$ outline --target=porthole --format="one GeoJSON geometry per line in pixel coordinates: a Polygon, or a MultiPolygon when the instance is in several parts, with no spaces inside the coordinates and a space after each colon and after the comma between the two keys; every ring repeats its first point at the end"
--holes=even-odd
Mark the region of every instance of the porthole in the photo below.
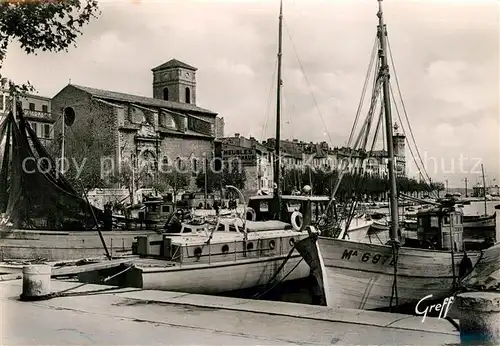
{"type": "Polygon", "coordinates": [[[275,247],[275,241],[273,240],[272,239],[269,243],[269,247],[272,251],[275,247]]]}
{"type": "Polygon", "coordinates": [[[229,246],[227,245],[223,245],[222,248],[222,252],[223,254],[227,254],[229,251],[229,246]]]}

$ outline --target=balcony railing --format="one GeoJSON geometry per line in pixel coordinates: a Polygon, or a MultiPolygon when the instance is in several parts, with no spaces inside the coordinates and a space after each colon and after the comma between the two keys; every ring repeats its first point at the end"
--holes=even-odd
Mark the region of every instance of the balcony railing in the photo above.
{"type": "Polygon", "coordinates": [[[51,113],[36,110],[24,109],[23,108],[24,116],[27,117],[32,117],[44,119],[48,120],[52,120],[51,113]]]}

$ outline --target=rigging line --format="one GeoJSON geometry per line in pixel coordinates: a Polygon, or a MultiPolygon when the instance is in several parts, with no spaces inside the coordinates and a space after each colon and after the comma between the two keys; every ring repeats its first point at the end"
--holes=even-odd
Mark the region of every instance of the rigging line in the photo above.
{"type": "Polygon", "coordinates": [[[289,30],[285,20],[283,20],[284,24],[286,30],[291,43],[291,45],[294,51],[300,67],[306,82],[309,88],[310,93],[321,119],[324,127],[325,127],[330,143],[330,145],[334,145],[329,131],[316,99],[312,91],[312,89],[311,84],[310,84],[304,69],[301,61],[299,57],[289,30]]]}
{"type": "MultiPolygon", "coordinates": [[[[413,160],[420,174],[422,173],[422,170],[420,168],[420,166],[416,159],[412,149],[411,143],[409,141],[408,144],[408,148],[412,157],[413,160]]],[[[394,107],[399,120],[400,121],[403,134],[404,135],[406,136],[406,133],[405,128],[402,123],[402,121],[399,110],[396,103],[394,103],[394,107]]],[[[390,89],[391,95],[393,98],[394,100],[394,95],[393,90],[391,85],[390,84],[390,89]]],[[[425,176],[424,179],[427,185],[427,183],[425,180],[425,176]]],[[[430,183],[429,186],[430,188],[430,183]]]]}
{"type": "Polygon", "coordinates": [[[409,121],[405,105],[402,95],[400,86],[396,71],[394,62],[391,48],[388,36],[386,33],[387,39],[387,44],[388,46],[391,63],[392,68],[394,72],[395,79],[398,92],[401,102],[404,114],[409,127],[410,134],[412,139],[413,140],[416,151],[421,164],[422,164],[424,172],[427,176],[427,177],[430,181],[430,178],[427,172],[419,151],[414,137],[410,122],[409,121]]]}
{"type": "MultiPolygon", "coordinates": [[[[369,67],[367,71],[363,88],[362,92],[362,96],[360,101],[355,119],[347,145],[348,149],[349,148],[354,137],[352,136],[354,135],[361,111],[362,106],[366,92],[366,90],[370,77],[371,69],[372,71],[374,61],[377,61],[377,67],[379,64],[376,58],[377,48],[377,36],[376,36],[373,44],[372,53],[370,58],[369,67]]],[[[332,198],[335,197],[336,193],[345,174],[345,165],[341,163],[341,171],[337,180],[334,188],[332,192],[332,198]]],[[[379,71],[375,69],[374,86],[373,93],[377,93],[375,87],[380,80],[378,77],[379,71]]],[[[364,130],[364,126],[360,132],[355,142],[355,146],[356,148],[362,135],[364,130]]],[[[348,161],[351,162],[352,160],[353,152],[351,151],[348,157],[348,161]]]]}
{"type": "MultiPolygon", "coordinates": [[[[377,51],[377,37],[376,35],[374,42],[371,55],[368,69],[365,77],[365,81],[363,87],[362,92],[355,119],[347,145],[349,147],[352,141],[353,137],[359,118],[363,104],[366,93],[367,88],[370,77],[371,69],[372,71],[374,61],[377,61],[378,66],[378,59],[374,59],[377,51]]],[[[377,81],[376,77],[378,73],[378,69],[375,69],[375,76],[373,84],[373,90],[375,89],[375,85],[377,81]]]]}
{"type": "Polygon", "coordinates": [[[370,154],[371,156],[373,152],[377,141],[379,132],[380,132],[381,126],[382,121],[384,116],[383,114],[384,110],[383,102],[380,102],[380,108],[379,115],[376,128],[373,139],[372,144],[370,148],[370,154]]]}
{"type": "MultiPolygon", "coordinates": [[[[412,145],[408,140],[408,148],[412,157],[413,160],[420,174],[423,176],[423,177],[425,181],[425,177],[422,175],[423,169],[420,168],[420,164],[419,163],[416,159],[412,149],[412,145]]],[[[394,107],[396,111],[399,121],[400,121],[403,134],[406,138],[406,134],[405,127],[403,124],[402,118],[401,118],[399,110],[396,103],[394,103],[394,107]]],[[[393,89],[391,84],[390,86],[390,90],[392,98],[395,99],[393,89]]]]}
{"type": "Polygon", "coordinates": [[[265,133],[267,128],[267,124],[269,119],[272,94],[273,89],[274,85],[274,81],[276,76],[277,70],[278,59],[276,59],[273,72],[272,79],[268,94],[268,97],[265,110],[265,121],[264,125],[262,129],[261,139],[264,140],[265,133]]]}

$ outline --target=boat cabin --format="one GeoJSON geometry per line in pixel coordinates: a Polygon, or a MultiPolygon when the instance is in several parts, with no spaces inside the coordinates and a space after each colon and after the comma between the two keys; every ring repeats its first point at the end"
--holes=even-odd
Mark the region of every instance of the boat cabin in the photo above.
{"type": "MultiPolygon", "coordinates": [[[[302,225],[315,224],[324,213],[329,202],[330,198],[326,196],[285,195],[281,196],[281,222],[291,223],[292,215],[295,211],[299,211],[303,215],[304,221],[302,225]]],[[[273,196],[265,195],[259,196],[251,196],[248,204],[249,210],[247,210],[246,217],[247,220],[258,221],[262,221],[273,220],[276,213],[276,209],[273,205],[273,196]]]]}
{"type": "Polygon", "coordinates": [[[463,214],[460,209],[453,207],[439,207],[422,211],[417,213],[417,236],[422,245],[428,245],[430,248],[438,250],[451,250],[453,245],[453,251],[461,251],[463,247],[463,214]]]}
{"type": "MultiPolygon", "coordinates": [[[[174,210],[174,204],[166,198],[162,197],[158,197],[156,198],[152,198],[143,202],[145,208],[143,212],[142,217],[147,225],[150,224],[164,224],[165,222],[174,210]]],[[[138,217],[141,218],[141,215],[138,217]]]]}
{"type": "Polygon", "coordinates": [[[290,229],[289,224],[278,221],[245,221],[246,232],[243,231],[243,221],[239,218],[229,218],[225,219],[219,219],[219,223],[215,225],[207,223],[201,224],[195,224],[183,223],[181,232],[176,234],[150,234],[137,237],[137,240],[133,247],[133,254],[138,255],[142,258],[159,259],[175,262],[179,264],[198,263],[209,264],[213,262],[235,261],[252,258],[279,256],[286,255],[294,246],[295,242],[308,236],[307,233],[298,233],[290,229]]]}

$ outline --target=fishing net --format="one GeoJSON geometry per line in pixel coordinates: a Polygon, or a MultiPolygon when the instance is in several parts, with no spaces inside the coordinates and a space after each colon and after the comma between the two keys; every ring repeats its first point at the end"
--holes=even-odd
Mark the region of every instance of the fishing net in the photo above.
{"type": "Polygon", "coordinates": [[[21,112],[18,125],[15,120],[11,112],[0,126],[0,143],[5,139],[0,172],[0,213],[3,213],[0,222],[0,228],[11,227],[18,229],[43,229],[73,231],[96,228],[96,224],[92,215],[92,210],[99,221],[102,219],[102,211],[87,203],[58,170],[55,162],[44,147],[34,132],[25,120],[21,112]]]}

